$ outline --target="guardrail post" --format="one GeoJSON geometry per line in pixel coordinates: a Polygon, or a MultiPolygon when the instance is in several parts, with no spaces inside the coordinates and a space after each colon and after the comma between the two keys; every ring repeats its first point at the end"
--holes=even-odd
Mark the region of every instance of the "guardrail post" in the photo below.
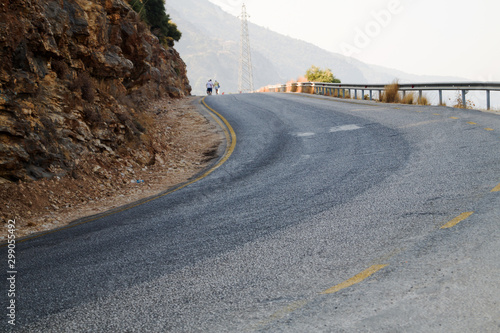
{"type": "Polygon", "coordinates": [[[444,104],[442,102],[442,90],[439,90],[439,105],[440,105],[444,104]]]}
{"type": "Polygon", "coordinates": [[[490,90],[486,90],[487,107],[487,110],[490,110],[490,90]]]}
{"type": "Polygon", "coordinates": [[[422,99],[422,94],[423,96],[422,91],[423,90],[419,90],[419,101],[423,100],[422,99]]]}
{"type": "Polygon", "coordinates": [[[467,107],[466,100],[466,90],[462,90],[462,98],[463,108],[466,108],[467,107]]]}
{"type": "Polygon", "coordinates": [[[361,99],[364,100],[364,90],[361,90],[362,94],[361,99]]]}
{"type": "Polygon", "coordinates": [[[342,89],[343,93],[342,94],[342,98],[345,98],[345,89],[342,89]]]}
{"type": "Polygon", "coordinates": [[[378,90],[378,99],[381,100],[382,95],[381,90],[378,90]]]}
{"type": "Polygon", "coordinates": [[[372,100],[372,90],[369,90],[369,98],[371,102],[372,100]]]}
{"type": "Polygon", "coordinates": [[[357,100],[357,89],[354,89],[354,99],[357,100]]]}

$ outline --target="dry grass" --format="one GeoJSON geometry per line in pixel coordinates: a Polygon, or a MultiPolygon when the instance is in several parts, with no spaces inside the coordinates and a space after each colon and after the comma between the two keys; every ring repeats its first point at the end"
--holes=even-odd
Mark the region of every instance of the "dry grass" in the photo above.
{"type": "Polygon", "coordinates": [[[403,105],[404,104],[407,104],[412,105],[410,104],[415,104],[415,96],[414,92],[407,92],[402,100],[403,105]]]}
{"type": "Polygon", "coordinates": [[[399,103],[401,100],[399,92],[399,84],[397,79],[390,84],[384,87],[384,91],[381,97],[381,101],[385,103],[399,103]]]}
{"type": "Polygon", "coordinates": [[[399,83],[397,79],[390,84],[384,87],[384,91],[380,97],[380,101],[386,103],[400,103],[407,104],[430,105],[428,98],[426,96],[416,97],[415,92],[408,92],[404,94],[404,97],[401,97],[399,90],[399,83]]]}
{"type": "Polygon", "coordinates": [[[424,96],[418,98],[417,103],[420,105],[430,105],[430,104],[426,96],[422,95],[424,96]]]}
{"type": "MultiPolygon", "coordinates": [[[[457,108],[464,108],[464,106],[461,92],[457,92],[456,96],[454,100],[452,100],[452,107],[457,108]]],[[[473,109],[475,108],[475,104],[470,100],[466,100],[466,103],[465,108],[469,109],[473,109]]]]}

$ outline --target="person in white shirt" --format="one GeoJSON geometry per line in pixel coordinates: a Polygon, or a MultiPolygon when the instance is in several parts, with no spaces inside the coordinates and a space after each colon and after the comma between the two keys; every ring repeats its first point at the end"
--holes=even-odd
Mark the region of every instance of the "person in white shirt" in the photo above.
{"type": "Polygon", "coordinates": [[[206,85],[207,89],[207,94],[210,95],[212,94],[213,84],[211,78],[207,83],[206,85]]]}

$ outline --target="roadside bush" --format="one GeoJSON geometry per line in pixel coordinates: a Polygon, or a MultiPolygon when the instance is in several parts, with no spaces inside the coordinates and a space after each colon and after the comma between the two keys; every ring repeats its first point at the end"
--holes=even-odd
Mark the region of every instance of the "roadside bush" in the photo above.
{"type": "Polygon", "coordinates": [[[315,82],[336,83],[341,83],[341,81],[335,77],[331,70],[327,68],[327,69],[323,70],[318,67],[313,65],[313,66],[306,71],[305,77],[308,81],[315,82]]]}
{"type": "Polygon", "coordinates": [[[413,92],[407,92],[404,97],[402,101],[403,104],[410,104],[408,105],[414,104],[415,96],[413,92]]]}
{"type": "Polygon", "coordinates": [[[430,104],[426,96],[421,96],[423,97],[419,97],[417,101],[419,105],[430,105],[430,104]]]}
{"type": "MultiPolygon", "coordinates": [[[[455,108],[464,108],[462,96],[461,92],[457,92],[457,93],[454,100],[452,101],[453,105],[451,105],[455,108]]],[[[465,108],[469,109],[473,109],[475,106],[475,105],[471,100],[467,100],[466,98],[466,103],[465,108]]]]}
{"type": "Polygon", "coordinates": [[[386,103],[399,103],[401,100],[399,93],[399,84],[397,80],[395,80],[392,84],[386,85],[384,88],[384,92],[382,97],[382,101],[386,103]]]}

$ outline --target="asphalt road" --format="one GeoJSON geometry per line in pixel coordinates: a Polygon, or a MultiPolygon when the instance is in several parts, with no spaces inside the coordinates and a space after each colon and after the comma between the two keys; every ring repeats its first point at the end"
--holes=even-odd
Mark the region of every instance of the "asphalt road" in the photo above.
{"type": "MultiPolygon", "coordinates": [[[[424,332],[500,332],[500,191],[495,191],[500,182],[500,115],[447,108],[392,105],[363,102],[340,102],[329,98],[284,94],[244,94],[207,97],[205,102],[227,120],[236,134],[236,145],[229,159],[206,177],[175,192],[132,208],[78,226],[16,244],[16,330],[30,332],[424,332]],[[460,215],[464,219],[452,227],[440,228],[460,215]]],[[[2,289],[3,310],[8,306],[7,290],[2,289]]],[[[4,314],[0,329],[11,329],[4,314]]],[[[7,263],[7,248],[1,249],[3,263],[7,263]]]]}

